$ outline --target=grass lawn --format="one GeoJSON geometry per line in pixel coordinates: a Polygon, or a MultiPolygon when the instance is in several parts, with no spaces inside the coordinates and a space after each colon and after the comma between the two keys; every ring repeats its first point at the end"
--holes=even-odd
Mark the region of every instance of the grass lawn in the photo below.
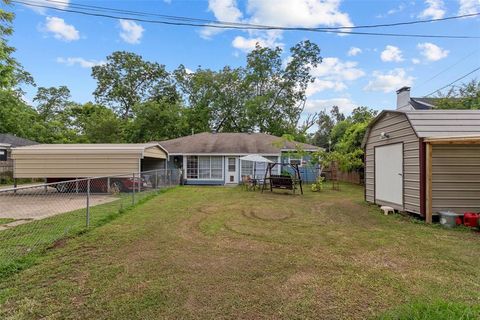
{"type": "Polygon", "coordinates": [[[0,225],[8,223],[15,221],[15,219],[9,218],[0,218],[0,225]]]}
{"type": "Polygon", "coordinates": [[[354,186],[342,186],[342,191],[306,192],[304,196],[291,196],[280,194],[244,192],[239,188],[207,187],[182,187],[171,190],[146,202],[107,224],[64,242],[47,251],[39,263],[0,282],[0,319],[158,319],[362,319],[382,316],[386,318],[423,319],[421,315],[429,314],[431,319],[459,319],[477,319],[480,311],[480,233],[448,230],[422,224],[397,216],[383,216],[376,207],[365,204],[361,188],[354,186]]]}

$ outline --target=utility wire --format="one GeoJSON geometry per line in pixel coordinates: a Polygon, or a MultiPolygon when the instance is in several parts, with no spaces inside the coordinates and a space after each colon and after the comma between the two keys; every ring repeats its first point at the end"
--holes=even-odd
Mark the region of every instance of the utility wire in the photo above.
{"type": "MultiPolygon", "coordinates": [[[[403,37],[426,38],[467,39],[479,39],[479,36],[438,35],[414,34],[386,33],[374,32],[361,32],[349,31],[333,30],[321,28],[285,27],[253,26],[225,25],[227,24],[214,24],[190,22],[176,22],[160,20],[156,20],[118,16],[109,14],[97,13],[61,8],[40,4],[33,2],[13,0],[12,3],[17,3],[29,6],[44,8],[59,11],[73,13],[90,16],[100,17],[112,19],[120,19],[139,22],[169,25],[180,26],[203,27],[222,29],[258,30],[271,30],[294,31],[303,31],[325,33],[348,34],[378,36],[403,37]]],[[[342,29],[346,29],[345,27],[341,27],[342,29]]]]}
{"type": "Polygon", "coordinates": [[[442,90],[453,85],[454,84],[459,81],[474,73],[479,70],[480,70],[480,67],[477,67],[477,68],[473,70],[459,78],[448,84],[424,96],[425,97],[427,97],[433,95],[433,94],[442,90]]]}
{"type": "MultiPolygon", "coordinates": [[[[204,22],[208,23],[252,27],[266,28],[291,29],[288,27],[273,26],[236,22],[230,22],[215,20],[203,19],[179,16],[166,15],[144,12],[104,7],[98,6],[79,4],[70,2],[69,7],[80,9],[86,9],[98,11],[103,11],[119,13],[141,16],[154,16],[172,20],[204,22]]],[[[400,26],[443,21],[466,18],[469,17],[480,16],[480,13],[471,13],[462,15],[433,19],[429,19],[383,24],[382,24],[351,26],[328,27],[314,28],[306,28],[304,29],[331,30],[354,29],[400,26]]],[[[55,4],[65,4],[64,2],[53,0],[44,0],[44,1],[55,4]]],[[[31,3],[36,3],[36,0],[30,0],[31,3]]]]}
{"type": "Polygon", "coordinates": [[[477,50],[474,50],[467,55],[462,58],[453,64],[440,71],[430,78],[424,81],[423,83],[416,87],[416,89],[423,87],[426,84],[430,81],[436,78],[440,75],[456,66],[467,59],[468,58],[479,51],[479,49],[475,49],[477,50]]]}

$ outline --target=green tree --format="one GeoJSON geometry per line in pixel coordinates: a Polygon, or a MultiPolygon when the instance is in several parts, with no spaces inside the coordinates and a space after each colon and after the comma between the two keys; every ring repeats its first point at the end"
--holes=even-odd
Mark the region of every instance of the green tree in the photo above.
{"type": "Polygon", "coordinates": [[[54,119],[56,115],[62,112],[71,103],[70,98],[71,98],[70,91],[66,86],[62,86],[58,87],[51,87],[47,88],[43,87],[39,87],[36,95],[32,100],[37,103],[37,110],[41,118],[45,121],[49,121],[54,119]]]}
{"type": "Polygon", "coordinates": [[[167,139],[179,137],[187,134],[187,127],[184,121],[185,119],[182,114],[183,110],[180,104],[172,104],[168,101],[157,100],[155,101],[151,101],[141,104],[135,105],[133,111],[134,117],[128,124],[126,130],[126,134],[128,142],[140,142],[159,141],[167,139]]]}
{"type": "Polygon", "coordinates": [[[23,102],[20,98],[8,91],[0,90],[0,133],[11,133],[26,138],[37,140],[39,117],[35,110],[23,102]]]}
{"type": "Polygon", "coordinates": [[[464,83],[457,87],[455,86],[450,89],[445,95],[440,95],[437,101],[435,101],[436,109],[480,109],[480,81],[475,79],[467,83],[464,83]]]}
{"type": "MultiPolygon", "coordinates": [[[[18,96],[21,91],[17,86],[22,83],[30,84],[34,85],[33,79],[30,74],[25,71],[12,55],[15,51],[15,48],[9,45],[7,38],[12,35],[13,31],[12,23],[15,16],[13,13],[0,8],[0,90],[15,90],[15,92],[18,96]]],[[[7,0],[2,0],[3,4],[9,5],[11,1],[7,0]]]]}
{"type": "Polygon", "coordinates": [[[335,125],[335,121],[333,117],[324,110],[323,110],[318,113],[317,124],[318,128],[314,135],[312,139],[312,143],[325,149],[329,151],[330,145],[330,135],[332,130],[335,125]]]}
{"type": "Polygon", "coordinates": [[[123,142],[123,132],[124,122],[110,109],[106,107],[89,102],[82,105],[72,104],[65,112],[71,127],[76,133],[76,142],[87,143],[116,143],[123,142]]]}
{"type": "Polygon", "coordinates": [[[93,94],[98,104],[105,104],[111,107],[126,120],[130,116],[134,105],[150,100],[163,99],[174,101],[178,100],[178,96],[170,78],[169,73],[165,70],[165,66],[154,62],[145,61],[141,56],[130,52],[117,51],[107,57],[107,64],[92,67],[92,76],[97,82],[97,87],[93,94]]]}
{"type": "Polygon", "coordinates": [[[258,45],[247,57],[246,75],[244,87],[247,93],[247,110],[246,114],[250,121],[259,131],[280,136],[285,133],[296,134],[298,128],[300,117],[304,109],[306,98],[306,87],[315,80],[311,73],[311,69],[316,67],[322,60],[319,47],[315,44],[307,40],[299,43],[290,49],[290,56],[285,66],[282,57],[282,48],[264,48],[258,45]]]}

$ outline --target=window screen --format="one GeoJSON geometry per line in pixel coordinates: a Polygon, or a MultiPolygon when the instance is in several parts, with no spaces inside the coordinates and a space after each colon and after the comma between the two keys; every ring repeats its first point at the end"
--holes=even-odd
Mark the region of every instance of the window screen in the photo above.
{"type": "Polygon", "coordinates": [[[187,179],[198,179],[198,157],[196,156],[187,156],[187,179]]]}
{"type": "Polygon", "coordinates": [[[223,178],[222,174],[223,168],[223,158],[221,157],[211,157],[211,178],[214,179],[221,179],[223,178]]]}

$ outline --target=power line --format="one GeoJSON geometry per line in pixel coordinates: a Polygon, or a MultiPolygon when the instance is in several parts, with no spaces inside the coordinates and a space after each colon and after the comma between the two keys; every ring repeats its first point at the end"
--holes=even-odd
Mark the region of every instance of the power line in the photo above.
{"type": "MultiPolygon", "coordinates": [[[[148,19],[127,17],[101,13],[97,13],[54,7],[26,1],[21,1],[13,0],[12,3],[17,3],[29,6],[44,8],[59,11],[91,16],[113,19],[120,19],[139,22],[159,24],[178,26],[203,27],[222,29],[258,30],[271,30],[294,31],[302,31],[326,33],[362,35],[379,36],[402,37],[427,38],[465,39],[479,39],[479,36],[438,35],[414,34],[389,33],[371,32],[361,32],[349,31],[333,30],[321,28],[286,27],[281,27],[238,25],[234,25],[215,23],[217,24],[190,22],[176,22],[160,20],[154,20],[148,19]]],[[[346,29],[345,27],[341,27],[342,29],[346,29]]]]}
{"type": "Polygon", "coordinates": [[[479,70],[480,70],[480,67],[477,67],[477,68],[473,70],[461,77],[446,85],[424,96],[425,97],[431,96],[431,95],[444,89],[451,86],[457,82],[474,73],[479,70]]]}
{"type": "MultiPolygon", "coordinates": [[[[168,19],[184,21],[199,21],[209,23],[251,27],[267,28],[290,29],[295,30],[298,28],[293,28],[276,26],[253,24],[248,23],[232,22],[196,18],[179,16],[166,15],[128,10],[104,7],[100,6],[87,5],[72,3],[68,6],[79,9],[92,9],[98,11],[107,11],[119,13],[125,13],[133,15],[146,16],[154,16],[168,19]]],[[[348,26],[331,27],[311,28],[303,28],[310,30],[331,30],[354,29],[385,27],[389,27],[427,23],[451,20],[477,16],[480,16],[480,13],[471,13],[462,15],[433,19],[429,19],[383,24],[348,26]]],[[[50,3],[65,4],[64,2],[53,0],[44,0],[50,3]]],[[[29,0],[34,4],[35,0],[29,0]]]]}
{"type": "Polygon", "coordinates": [[[471,56],[479,51],[479,49],[475,49],[477,50],[474,50],[467,55],[462,58],[453,64],[442,70],[430,78],[424,81],[423,83],[416,87],[416,89],[423,87],[425,84],[432,80],[436,78],[440,75],[454,67],[464,61],[471,56]]]}

